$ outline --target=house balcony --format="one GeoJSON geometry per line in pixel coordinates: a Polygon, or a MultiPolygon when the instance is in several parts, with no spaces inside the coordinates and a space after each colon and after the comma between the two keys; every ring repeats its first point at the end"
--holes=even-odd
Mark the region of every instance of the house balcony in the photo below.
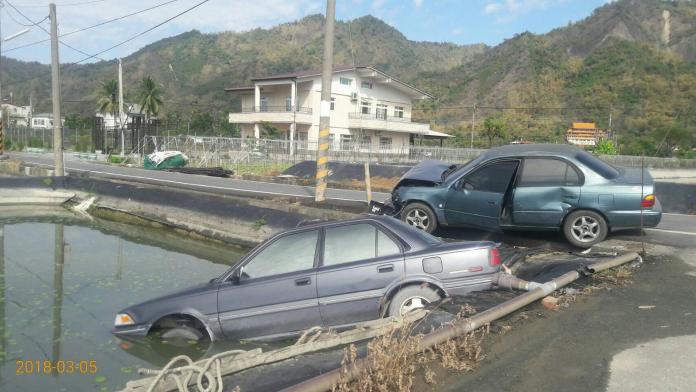
{"type": "Polygon", "coordinates": [[[229,123],[250,124],[265,122],[274,123],[289,123],[312,124],[312,108],[298,107],[294,112],[290,106],[264,106],[257,107],[243,107],[240,111],[229,113],[228,120],[229,123]]]}
{"type": "Polygon", "coordinates": [[[430,130],[430,126],[426,123],[412,122],[410,118],[389,116],[373,113],[349,113],[349,128],[355,128],[370,129],[386,131],[411,133],[416,134],[425,134],[430,130]]]}

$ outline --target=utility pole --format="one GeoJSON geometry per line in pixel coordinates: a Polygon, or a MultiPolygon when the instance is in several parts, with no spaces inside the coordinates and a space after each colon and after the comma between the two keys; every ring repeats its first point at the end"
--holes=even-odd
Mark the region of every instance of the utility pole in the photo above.
{"type": "Polygon", "coordinates": [[[55,166],[54,176],[65,176],[63,161],[63,141],[61,115],[60,79],[58,38],[56,14],[56,6],[52,2],[49,6],[49,13],[51,25],[51,61],[52,83],[53,128],[54,152],[55,166]]]}
{"type": "Polygon", "coordinates": [[[118,96],[119,102],[119,122],[118,122],[120,130],[121,136],[121,157],[124,157],[125,145],[124,131],[123,124],[123,91],[122,68],[122,62],[120,58],[118,60],[118,90],[119,98],[118,96]]]}
{"type": "Polygon", "coordinates": [[[316,163],[316,186],[315,201],[320,202],[325,200],[325,192],[327,184],[328,168],[328,157],[330,126],[330,120],[331,84],[333,69],[334,21],[335,23],[335,0],[327,0],[327,5],[325,23],[323,57],[322,80],[319,132],[316,163]]]}
{"type": "Polygon", "coordinates": [[[471,130],[471,134],[470,149],[473,150],[474,136],[475,125],[476,111],[476,102],[473,106],[472,111],[472,117],[471,130]]]}
{"type": "MultiPolygon", "coordinates": [[[[4,134],[6,130],[5,124],[7,123],[6,118],[9,114],[2,110],[2,97],[1,82],[0,85],[0,115],[2,116],[0,120],[0,160],[5,160],[9,158],[4,154],[4,144],[5,146],[4,138],[4,134]]],[[[0,65],[2,58],[2,43],[1,14],[2,8],[4,5],[1,0],[0,1],[0,65]]]]}

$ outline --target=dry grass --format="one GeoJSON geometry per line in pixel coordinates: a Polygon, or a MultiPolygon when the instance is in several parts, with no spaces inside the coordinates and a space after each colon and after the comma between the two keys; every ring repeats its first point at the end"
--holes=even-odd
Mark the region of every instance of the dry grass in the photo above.
{"type": "MultiPolygon", "coordinates": [[[[476,364],[484,357],[482,347],[483,340],[489,333],[488,327],[481,328],[471,333],[452,339],[423,351],[419,349],[422,335],[410,336],[414,325],[405,325],[398,329],[370,341],[367,346],[367,370],[361,373],[356,380],[346,382],[346,376],[350,367],[357,361],[357,350],[354,344],[344,350],[344,357],[341,368],[341,381],[331,390],[335,392],[391,392],[395,391],[404,392],[413,390],[415,378],[419,371],[422,371],[424,382],[431,385],[436,384],[436,372],[429,366],[437,362],[442,368],[459,371],[469,371],[474,369],[476,364]]],[[[473,308],[467,306],[458,314],[462,317],[472,312],[473,308]]]]}

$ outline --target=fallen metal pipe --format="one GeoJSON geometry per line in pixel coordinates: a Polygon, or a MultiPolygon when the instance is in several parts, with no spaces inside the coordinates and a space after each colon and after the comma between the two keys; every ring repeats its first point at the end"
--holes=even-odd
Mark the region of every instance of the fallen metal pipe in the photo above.
{"type": "Polygon", "coordinates": [[[511,274],[502,272],[495,275],[492,282],[500,288],[506,289],[519,290],[523,290],[528,291],[537,287],[541,285],[541,283],[527,281],[519,278],[511,274]]]}
{"type": "MultiPolygon", "coordinates": [[[[422,351],[433,346],[444,342],[456,336],[471,332],[482,326],[490,323],[548,295],[554,291],[582,277],[621,265],[641,257],[637,253],[631,252],[611,259],[592,264],[579,271],[571,271],[501,304],[470,317],[445,326],[429,334],[425,335],[420,339],[418,349],[422,351]]],[[[282,392],[293,392],[297,391],[310,392],[323,392],[329,390],[340,381],[348,382],[354,380],[361,373],[369,367],[369,361],[366,356],[357,360],[342,372],[342,368],[335,369],[316,377],[282,390],[282,392]]]]}

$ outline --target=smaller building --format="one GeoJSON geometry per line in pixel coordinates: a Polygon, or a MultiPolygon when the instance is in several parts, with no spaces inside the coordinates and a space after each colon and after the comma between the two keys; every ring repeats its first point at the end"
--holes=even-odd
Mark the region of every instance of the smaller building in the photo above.
{"type": "MultiPolygon", "coordinates": [[[[20,106],[9,104],[2,104],[2,113],[7,112],[8,117],[10,126],[21,127],[27,127],[30,121],[32,112],[32,106],[20,106]]],[[[3,116],[0,112],[0,118],[3,116]]]]}
{"type": "Polygon", "coordinates": [[[128,128],[133,122],[133,117],[144,116],[140,111],[140,105],[131,103],[124,103],[124,112],[123,117],[120,122],[118,114],[114,115],[113,113],[102,113],[98,112],[94,115],[103,119],[103,124],[105,128],[110,129],[115,128],[119,128],[122,124],[124,128],[128,128]]]}
{"type": "MultiPolygon", "coordinates": [[[[31,117],[31,128],[38,129],[53,129],[53,115],[49,113],[40,113],[31,117]]],[[[64,124],[65,120],[64,118],[61,118],[61,124],[64,124]]]]}
{"type": "Polygon", "coordinates": [[[589,122],[573,122],[570,128],[566,132],[566,141],[571,144],[579,146],[594,146],[602,139],[606,138],[607,136],[606,132],[598,129],[595,123],[589,122]]]}

